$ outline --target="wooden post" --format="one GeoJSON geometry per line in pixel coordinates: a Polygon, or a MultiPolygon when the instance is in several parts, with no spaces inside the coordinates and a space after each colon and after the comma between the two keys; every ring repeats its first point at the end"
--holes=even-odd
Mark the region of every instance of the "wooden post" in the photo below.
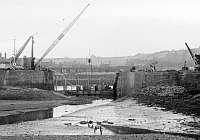
{"type": "Polygon", "coordinates": [[[54,88],[57,92],[57,76],[55,76],[55,88],[54,88]]]}

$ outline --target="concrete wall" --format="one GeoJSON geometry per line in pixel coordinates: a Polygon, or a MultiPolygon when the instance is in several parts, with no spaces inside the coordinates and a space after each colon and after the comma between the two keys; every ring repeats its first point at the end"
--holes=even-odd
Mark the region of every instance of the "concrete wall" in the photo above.
{"type": "Polygon", "coordinates": [[[38,88],[42,89],[53,90],[53,72],[49,71],[35,70],[0,70],[0,86],[14,86],[27,87],[38,88]]]}

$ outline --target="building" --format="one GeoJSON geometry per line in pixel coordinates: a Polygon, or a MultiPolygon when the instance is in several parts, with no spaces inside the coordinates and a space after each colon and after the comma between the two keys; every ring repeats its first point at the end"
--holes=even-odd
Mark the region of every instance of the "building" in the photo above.
{"type": "Polygon", "coordinates": [[[6,69],[10,68],[10,60],[6,58],[6,52],[5,55],[4,57],[2,57],[2,53],[0,53],[0,69],[6,69]]]}

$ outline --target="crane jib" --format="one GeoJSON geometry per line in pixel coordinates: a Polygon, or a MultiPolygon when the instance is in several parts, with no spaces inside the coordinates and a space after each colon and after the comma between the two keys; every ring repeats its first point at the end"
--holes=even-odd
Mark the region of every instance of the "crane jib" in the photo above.
{"type": "Polygon", "coordinates": [[[58,37],[58,40],[61,40],[64,36],[63,32],[62,35],[61,33],[58,37]]]}
{"type": "Polygon", "coordinates": [[[64,30],[56,39],[45,52],[40,59],[36,62],[35,67],[39,64],[40,64],[40,63],[44,58],[47,54],[48,56],[48,54],[59,42],[65,35],[72,27],[80,17],[90,4],[88,3],[83,9],[74,19],[64,30]]]}
{"type": "Polygon", "coordinates": [[[20,56],[29,42],[33,36],[29,36],[29,37],[26,41],[21,47],[14,57],[12,58],[10,62],[13,63],[14,61],[18,61],[17,60],[20,56]]]}
{"type": "Polygon", "coordinates": [[[185,43],[185,44],[193,60],[196,65],[197,63],[195,57],[191,50],[186,42],[185,43]]]}

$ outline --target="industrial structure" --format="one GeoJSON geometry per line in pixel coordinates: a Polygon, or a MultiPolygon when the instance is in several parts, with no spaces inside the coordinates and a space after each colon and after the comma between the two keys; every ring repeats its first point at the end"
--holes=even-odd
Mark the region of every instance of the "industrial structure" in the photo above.
{"type": "Polygon", "coordinates": [[[50,69],[46,67],[42,67],[41,64],[42,60],[49,54],[68,32],[78,20],[90,4],[87,4],[81,11],[59,35],[52,43],[47,49],[41,57],[35,63],[34,50],[34,36],[31,34],[15,55],[4,64],[0,65],[0,86],[10,85],[13,86],[22,86],[38,88],[54,90],[54,85],[63,85],[67,88],[67,85],[80,85],[86,87],[90,93],[92,88],[98,85],[102,87],[111,88],[108,86],[113,85],[114,87],[114,93],[117,97],[117,88],[121,87],[121,91],[123,91],[122,88],[128,90],[130,86],[130,88],[142,88],[146,86],[157,85],[161,84],[164,85],[179,85],[185,87],[190,90],[200,90],[200,81],[198,77],[200,76],[200,54],[193,54],[193,53],[186,42],[185,44],[190,54],[195,65],[194,67],[194,71],[190,71],[187,67],[185,62],[182,71],[157,71],[156,66],[157,62],[155,61],[150,64],[150,69],[142,71],[137,71],[136,67],[134,66],[125,71],[120,71],[119,73],[106,71],[106,75],[104,72],[98,72],[97,68],[93,67],[91,57],[88,60],[89,67],[83,69],[90,69],[90,71],[81,71],[81,68],[77,70],[79,68],[62,68],[60,72],[50,69]],[[31,41],[31,56],[23,58],[21,63],[19,62],[20,56],[28,44],[31,41]],[[67,74],[64,72],[74,70],[74,73],[67,74]]]}
{"type": "Polygon", "coordinates": [[[195,71],[200,71],[200,55],[198,54],[193,54],[187,43],[185,43],[186,46],[190,54],[195,65],[194,68],[195,71]]]}
{"type": "Polygon", "coordinates": [[[41,62],[50,52],[60,41],[73,26],[88,7],[91,4],[87,4],[83,9],[61,33],[56,39],[44,53],[39,60],[35,62],[34,51],[34,36],[32,35],[28,37],[28,38],[16,54],[14,52],[14,56],[10,59],[8,59],[8,63],[5,64],[7,65],[1,65],[0,74],[0,86],[19,86],[32,87],[45,89],[49,89],[53,90],[54,89],[53,80],[53,71],[52,71],[47,68],[42,68],[40,64],[41,62]],[[30,41],[32,42],[31,49],[31,56],[29,57],[24,57],[22,62],[21,65],[18,61],[20,56],[24,50],[27,45],[30,41]]]}
{"type": "Polygon", "coordinates": [[[155,71],[144,71],[132,70],[124,72],[120,72],[119,77],[119,79],[117,88],[118,92],[118,96],[123,96],[131,92],[132,91],[137,91],[149,86],[179,86],[183,87],[188,91],[191,93],[198,93],[200,90],[200,55],[198,54],[193,54],[193,53],[186,42],[185,44],[191,56],[194,63],[194,68],[192,69],[187,67],[186,65],[186,61],[185,60],[184,65],[181,70],[175,70],[155,71]]]}
{"type": "Polygon", "coordinates": [[[29,37],[22,46],[19,50],[14,56],[14,57],[11,58],[10,62],[11,66],[10,69],[29,69],[34,70],[38,67],[40,67],[40,64],[41,62],[52,50],[60,41],[67,33],[73,26],[84,12],[90,4],[87,4],[84,8],[74,19],[61,33],[56,39],[44,53],[41,57],[37,62],[34,62],[35,58],[34,57],[34,51],[33,53],[34,47],[34,37],[33,35],[29,36],[29,37]],[[22,53],[29,42],[31,39],[32,41],[31,56],[30,58],[26,58],[25,56],[24,60],[24,64],[23,67],[19,65],[17,65],[17,61],[22,53]]]}

